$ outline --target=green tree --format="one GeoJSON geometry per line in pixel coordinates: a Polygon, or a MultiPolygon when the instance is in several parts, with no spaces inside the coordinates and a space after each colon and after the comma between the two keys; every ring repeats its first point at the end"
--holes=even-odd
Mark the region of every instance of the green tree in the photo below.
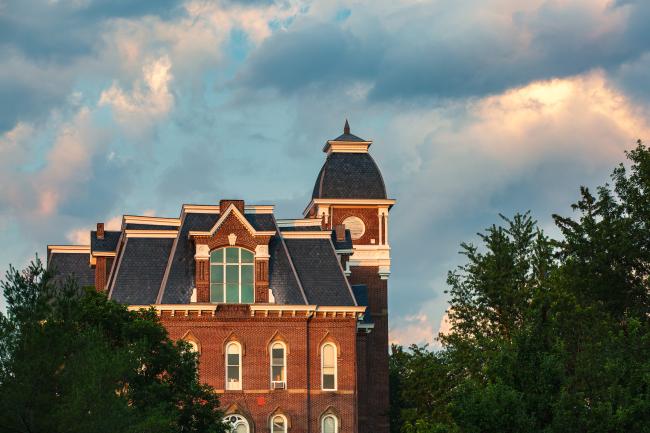
{"type": "Polygon", "coordinates": [[[518,214],[479,234],[480,245],[460,244],[467,263],[448,274],[451,332],[440,337],[443,349],[434,353],[425,348],[393,349],[391,368],[396,388],[392,390],[394,433],[453,431],[472,433],[507,432],[650,432],[650,152],[640,141],[634,150],[627,153],[629,168],[622,164],[613,171],[612,184],[599,187],[595,196],[586,188],[580,188],[580,198],[572,207],[577,217],[553,216],[562,236],[559,240],[548,239],[528,213],[518,214]],[[435,408],[427,407],[424,401],[435,402],[435,408]],[[435,378],[425,372],[436,370],[435,378]]]}
{"type": "Polygon", "coordinates": [[[0,431],[33,433],[72,432],[226,432],[217,397],[212,388],[199,382],[196,357],[185,343],[171,341],[153,310],[131,311],[91,289],[80,289],[72,279],[58,284],[38,259],[22,272],[11,268],[1,285],[7,303],[7,314],[0,317],[0,431]]]}

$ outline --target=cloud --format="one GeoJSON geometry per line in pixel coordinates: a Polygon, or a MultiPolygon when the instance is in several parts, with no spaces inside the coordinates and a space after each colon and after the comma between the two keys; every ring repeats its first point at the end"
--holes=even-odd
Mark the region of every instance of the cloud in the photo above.
{"type": "Polygon", "coordinates": [[[430,344],[434,342],[436,336],[432,327],[432,320],[426,314],[421,313],[413,315],[409,315],[401,319],[399,323],[394,322],[389,334],[389,338],[390,344],[402,345],[419,344],[430,344]]]}
{"type": "Polygon", "coordinates": [[[375,102],[413,99],[419,101],[494,94],[534,81],[558,77],[567,77],[587,72],[595,68],[613,69],[640,56],[649,49],[638,36],[646,27],[633,25],[640,17],[650,18],[650,8],[638,3],[615,7],[607,0],[580,0],[572,2],[550,2],[541,0],[526,2],[491,0],[477,7],[474,1],[443,2],[439,1],[411,2],[355,2],[350,8],[350,17],[341,21],[326,17],[317,5],[304,17],[299,17],[287,31],[274,33],[253,53],[249,62],[238,78],[238,83],[248,89],[274,89],[292,96],[309,89],[330,89],[362,83],[370,87],[368,98],[375,102]]]}
{"type": "Polygon", "coordinates": [[[136,81],[131,92],[127,93],[115,83],[100,95],[99,106],[107,105],[111,107],[118,123],[132,134],[138,135],[150,129],[157,122],[166,116],[172,108],[174,103],[174,97],[170,91],[170,83],[173,78],[171,71],[172,64],[168,56],[163,56],[145,64],[142,69],[142,81],[136,81]]]}

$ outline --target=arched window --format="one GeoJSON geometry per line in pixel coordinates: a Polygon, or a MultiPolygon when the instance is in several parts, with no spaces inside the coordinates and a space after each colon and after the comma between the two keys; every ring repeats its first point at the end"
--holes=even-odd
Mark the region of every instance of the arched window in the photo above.
{"type": "Polygon", "coordinates": [[[226,354],[225,358],[226,370],[226,390],[242,390],[242,378],[241,374],[242,370],[241,365],[241,354],[242,352],[240,343],[232,342],[226,346],[226,354]]]}
{"type": "Polygon", "coordinates": [[[210,254],[210,300],[214,303],[254,303],[254,256],[252,252],[242,248],[234,247],[215,249],[210,254]]]}
{"type": "Polygon", "coordinates": [[[271,433],[286,433],[288,425],[286,417],[283,415],[275,415],[272,417],[271,424],[271,433]]]}
{"type": "Polygon", "coordinates": [[[250,433],[250,430],[248,422],[243,416],[236,414],[232,414],[225,417],[224,420],[226,423],[230,424],[231,430],[229,430],[233,433],[250,433]]]}
{"type": "Polygon", "coordinates": [[[337,417],[331,414],[328,414],[322,418],[321,423],[321,433],[338,433],[338,427],[339,429],[338,421],[337,417]]]}
{"type": "Polygon", "coordinates": [[[321,365],[322,389],[325,390],[333,391],[337,389],[337,351],[336,346],[332,343],[325,343],[321,349],[321,365]]]}
{"type": "Polygon", "coordinates": [[[279,342],[272,343],[270,352],[271,384],[272,389],[282,389],[286,388],[286,348],[285,343],[279,342]]]}

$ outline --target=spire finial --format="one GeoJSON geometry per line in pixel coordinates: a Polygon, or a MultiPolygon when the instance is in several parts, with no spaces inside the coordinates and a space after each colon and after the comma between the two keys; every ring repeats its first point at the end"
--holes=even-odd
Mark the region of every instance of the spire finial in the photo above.
{"type": "Polygon", "coordinates": [[[344,127],[344,134],[350,134],[350,128],[348,120],[346,119],[344,127]]]}

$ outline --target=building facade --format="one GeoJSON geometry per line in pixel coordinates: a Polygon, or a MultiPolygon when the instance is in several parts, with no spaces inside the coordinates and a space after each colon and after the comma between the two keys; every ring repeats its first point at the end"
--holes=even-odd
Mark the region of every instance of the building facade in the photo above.
{"type": "Polygon", "coordinates": [[[272,205],[250,205],[241,200],[222,200],[217,204],[183,206],[178,218],[124,215],[120,230],[108,232],[100,222],[90,235],[90,246],[48,245],[48,266],[64,277],[71,274],[84,286],[92,286],[133,309],[154,306],[171,338],[186,340],[198,354],[200,379],[216,388],[227,419],[236,433],[261,432],[284,433],[388,432],[388,338],[387,283],[390,272],[390,248],[388,240],[388,214],[395,201],[388,198],[382,175],[368,151],[372,143],[351,134],[347,121],[342,135],[325,143],[326,160],[317,177],[310,202],[299,219],[276,220],[272,205]]]}

